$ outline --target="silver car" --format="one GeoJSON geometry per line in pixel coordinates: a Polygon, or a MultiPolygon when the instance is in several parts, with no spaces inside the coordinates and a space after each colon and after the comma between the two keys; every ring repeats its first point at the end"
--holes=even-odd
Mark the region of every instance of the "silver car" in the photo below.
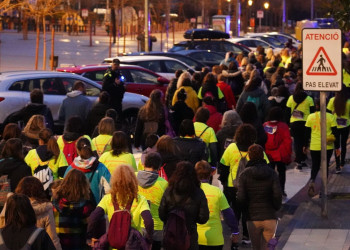
{"type": "MultiPolygon", "coordinates": [[[[58,120],[60,106],[67,93],[70,92],[75,81],[83,81],[86,85],[86,95],[92,102],[96,101],[101,91],[101,85],[91,80],[81,76],[70,73],[43,71],[18,71],[16,72],[6,72],[0,73],[0,123],[3,123],[6,117],[12,113],[19,110],[30,102],[30,93],[34,88],[38,88],[42,90],[44,94],[44,102],[51,110],[54,121],[58,120]]],[[[135,124],[138,111],[145,103],[149,99],[142,95],[126,92],[123,101],[124,126],[130,130],[133,130],[135,124]]]]}

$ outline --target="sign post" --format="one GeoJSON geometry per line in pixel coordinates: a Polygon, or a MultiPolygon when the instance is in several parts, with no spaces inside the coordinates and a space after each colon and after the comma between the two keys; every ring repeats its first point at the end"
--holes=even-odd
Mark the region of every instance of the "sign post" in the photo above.
{"type": "Polygon", "coordinates": [[[261,32],[261,19],[264,18],[264,14],[263,10],[258,10],[257,13],[257,17],[259,20],[259,32],[261,32]]]}
{"type": "Polygon", "coordinates": [[[327,196],[328,192],[327,185],[327,145],[326,98],[326,91],[340,91],[342,87],[342,59],[341,54],[342,50],[341,39],[341,33],[340,29],[304,29],[302,37],[303,45],[303,86],[304,90],[316,91],[320,91],[320,103],[321,119],[320,123],[321,131],[321,158],[322,180],[322,216],[326,217],[328,212],[327,209],[327,196]]]}

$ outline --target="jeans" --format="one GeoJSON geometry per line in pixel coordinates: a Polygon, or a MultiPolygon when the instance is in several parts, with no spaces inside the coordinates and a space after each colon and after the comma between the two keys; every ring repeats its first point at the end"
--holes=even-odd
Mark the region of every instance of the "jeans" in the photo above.
{"type": "Polygon", "coordinates": [[[278,172],[280,185],[282,192],[285,192],[286,173],[286,164],[282,162],[270,162],[270,166],[274,171],[275,167],[276,166],[277,166],[277,170],[278,172]]]}
{"type": "MultiPolygon", "coordinates": [[[[344,166],[345,164],[346,151],[347,141],[349,133],[349,130],[350,126],[342,128],[338,128],[338,132],[340,136],[340,142],[341,154],[340,156],[336,156],[336,165],[337,167],[344,166]]],[[[339,148],[339,145],[335,145],[335,148],[339,148]]]]}
{"type": "Polygon", "coordinates": [[[275,233],[277,225],[277,223],[276,219],[271,219],[273,220],[255,221],[247,221],[247,225],[250,237],[250,239],[252,243],[252,249],[255,250],[265,250],[267,249],[267,245],[270,239],[272,239],[275,233]]]}
{"type": "MultiPolygon", "coordinates": [[[[321,161],[321,151],[318,151],[310,150],[310,152],[312,160],[311,178],[312,179],[310,180],[314,182],[320,169],[321,161]]],[[[327,178],[328,176],[328,172],[329,162],[333,152],[332,148],[331,150],[327,150],[327,178]]]]}
{"type": "Polygon", "coordinates": [[[305,124],[307,122],[303,121],[297,121],[290,124],[291,130],[291,135],[292,135],[294,139],[294,143],[295,161],[296,162],[299,164],[306,159],[306,156],[303,151],[303,147],[306,145],[305,132],[306,131],[305,124]]]}

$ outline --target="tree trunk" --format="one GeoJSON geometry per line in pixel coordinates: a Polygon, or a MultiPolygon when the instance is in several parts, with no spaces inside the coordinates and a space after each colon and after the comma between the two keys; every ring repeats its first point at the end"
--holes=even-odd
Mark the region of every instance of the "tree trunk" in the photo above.
{"type": "Polygon", "coordinates": [[[39,49],[40,33],[40,29],[39,24],[40,26],[39,18],[37,18],[36,25],[36,45],[35,62],[35,70],[38,70],[38,65],[39,49]]]}
{"type": "Polygon", "coordinates": [[[22,18],[23,22],[22,31],[23,36],[23,40],[28,40],[28,19],[26,15],[27,14],[23,14],[22,18]]]}
{"type": "Polygon", "coordinates": [[[43,16],[43,70],[46,70],[46,27],[45,16],[43,16]]]}
{"type": "Polygon", "coordinates": [[[51,70],[54,70],[54,41],[55,33],[53,25],[52,24],[51,31],[51,56],[50,60],[51,70]]]}
{"type": "Polygon", "coordinates": [[[115,9],[113,6],[111,9],[111,28],[110,32],[112,32],[113,40],[114,45],[116,42],[116,20],[115,9]]]}

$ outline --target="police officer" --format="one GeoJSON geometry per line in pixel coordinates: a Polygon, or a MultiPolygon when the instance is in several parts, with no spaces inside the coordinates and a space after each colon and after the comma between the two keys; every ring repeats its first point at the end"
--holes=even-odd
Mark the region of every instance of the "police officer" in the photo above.
{"type": "Polygon", "coordinates": [[[120,65],[120,63],[119,59],[113,59],[112,65],[111,66],[106,72],[104,75],[103,81],[102,88],[103,91],[107,91],[110,95],[110,103],[112,107],[113,108],[117,111],[118,115],[118,120],[120,120],[122,116],[122,101],[124,96],[125,90],[123,79],[123,77],[119,69],[120,65]]]}

